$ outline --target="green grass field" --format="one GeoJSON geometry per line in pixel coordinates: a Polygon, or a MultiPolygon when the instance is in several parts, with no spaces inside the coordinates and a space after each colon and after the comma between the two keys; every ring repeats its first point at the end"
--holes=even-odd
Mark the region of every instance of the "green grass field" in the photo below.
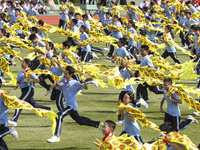
{"type": "MultiPolygon", "coordinates": [[[[70,118],[70,116],[66,116],[62,124],[61,142],[52,144],[46,142],[46,139],[52,137],[51,127],[52,123],[51,120],[46,117],[39,117],[32,111],[27,110],[23,110],[19,118],[18,123],[17,129],[19,136],[19,138],[16,142],[10,134],[4,138],[9,148],[15,150],[19,150],[35,149],[39,150],[48,149],[62,150],[69,149],[92,149],[90,150],[98,149],[93,143],[96,137],[101,140],[103,136],[100,130],[91,127],[78,125],[75,121],[70,118]]],[[[117,122],[117,116],[113,110],[117,108],[117,101],[120,90],[112,87],[106,88],[96,87],[93,85],[89,85],[89,89],[86,91],[82,90],[82,95],[78,95],[77,99],[79,106],[78,110],[79,114],[90,118],[94,120],[104,121],[110,119],[117,122]]],[[[147,111],[143,108],[139,109],[146,115],[149,120],[159,125],[163,122],[164,118],[164,114],[160,113],[160,102],[162,98],[162,95],[156,95],[149,91],[149,97],[151,102],[147,111]]],[[[43,96],[47,91],[38,84],[36,84],[34,97],[37,102],[44,105],[53,107],[53,111],[58,112],[55,102],[50,100],[49,96],[43,96]]],[[[186,134],[196,145],[200,143],[199,138],[199,125],[193,124],[185,130],[180,133],[182,134],[186,134]]],[[[144,142],[146,142],[154,138],[158,138],[159,132],[147,127],[141,127],[142,138],[144,142]]],[[[183,104],[179,106],[182,113],[181,119],[183,119],[192,114],[194,110],[189,110],[187,104],[183,104]]],[[[107,60],[98,53],[99,59],[93,61],[94,63],[105,64],[112,68],[116,65],[107,60]]],[[[56,34],[49,36],[55,43],[60,43],[67,38],[56,34]]],[[[183,83],[188,86],[192,86],[196,87],[197,83],[196,81],[187,80],[177,83],[183,83]]],[[[12,71],[17,74],[21,70],[21,66],[18,60],[16,60],[17,64],[17,67],[11,66],[12,71]]],[[[190,58],[188,56],[178,51],[178,57],[184,62],[190,58]]],[[[115,131],[115,135],[118,136],[121,132],[123,130],[123,126],[117,126],[115,131]]],[[[13,90],[9,95],[16,95],[18,98],[22,92],[19,89],[15,91],[13,90]]],[[[28,54],[28,50],[22,50],[20,55],[23,57],[28,54]]],[[[14,113],[14,109],[9,109],[9,118],[10,120],[14,113]]],[[[103,44],[96,44],[94,45],[102,48],[106,46],[103,44]]],[[[3,87],[2,90],[13,89],[11,86],[9,87],[3,87]]],[[[173,64],[175,63],[170,58],[166,59],[173,64]]],[[[176,38],[176,41],[180,43],[179,39],[176,38]]],[[[134,85],[135,90],[138,85],[134,85]]],[[[108,51],[105,51],[105,55],[106,55],[108,51]]],[[[6,80],[9,80],[6,75],[6,80]]],[[[166,103],[165,106],[166,109],[166,103]]]]}

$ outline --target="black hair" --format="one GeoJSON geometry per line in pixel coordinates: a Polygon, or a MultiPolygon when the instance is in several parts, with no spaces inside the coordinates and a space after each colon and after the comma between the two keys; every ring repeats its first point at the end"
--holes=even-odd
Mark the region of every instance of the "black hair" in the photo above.
{"type": "Polygon", "coordinates": [[[190,2],[192,1],[188,1],[184,3],[187,5],[192,3],[190,2]]]}
{"type": "Polygon", "coordinates": [[[149,51],[149,47],[146,45],[141,45],[141,48],[148,52],[149,51]]]}
{"type": "Polygon", "coordinates": [[[5,29],[3,28],[1,29],[0,30],[3,34],[5,37],[9,38],[10,34],[11,33],[7,33],[5,29]]]}
{"type": "Polygon", "coordinates": [[[72,11],[70,11],[67,13],[73,16],[74,14],[74,12],[72,11]]]}
{"type": "Polygon", "coordinates": [[[21,5],[25,4],[25,2],[23,1],[21,1],[20,4],[21,5]]]}
{"type": "Polygon", "coordinates": [[[70,48],[71,44],[71,42],[66,40],[67,41],[62,42],[63,46],[66,47],[70,48]]]}
{"type": "Polygon", "coordinates": [[[156,2],[150,2],[150,4],[152,7],[155,3],[156,2]]]}
{"type": "Polygon", "coordinates": [[[130,4],[135,5],[135,2],[133,1],[131,1],[130,4]]]}
{"type": "Polygon", "coordinates": [[[15,11],[20,11],[18,12],[22,11],[18,8],[16,8],[15,11]]]}
{"type": "Polygon", "coordinates": [[[83,16],[82,14],[82,18],[86,19],[87,21],[88,19],[88,17],[85,13],[83,16]]]}
{"type": "Polygon", "coordinates": [[[129,20],[129,23],[133,25],[132,26],[135,30],[136,28],[135,24],[133,20],[129,20]]]}
{"type": "Polygon", "coordinates": [[[116,4],[114,3],[116,2],[112,1],[109,3],[116,4]]]}
{"type": "Polygon", "coordinates": [[[70,72],[68,73],[73,75],[75,73],[75,69],[71,66],[68,66],[67,65],[66,70],[70,72]]]}
{"type": "Polygon", "coordinates": [[[163,81],[163,82],[167,82],[171,84],[172,84],[172,82],[171,78],[165,78],[163,81]]]}
{"type": "Polygon", "coordinates": [[[151,18],[148,16],[145,17],[145,18],[150,21],[151,21],[151,18]]]}
{"type": "Polygon", "coordinates": [[[197,26],[195,29],[196,31],[200,31],[200,27],[197,26]]]}
{"type": "Polygon", "coordinates": [[[166,131],[164,132],[169,133],[175,130],[173,124],[170,122],[165,122],[159,126],[159,129],[162,131],[166,131]]]}
{"type": "Polygon", "coordinates": [[[31,60],[27,58],[26,57],[23,61],[27,64],[28,64],[28,67],[31,67],[31,60]]]}
{"type": "Polygon", "coordinates": [[[190,28],[195,30],[196,29],[196,25],[191,25],[191,27],[190,28]]]}
{"type": "Polygon", "coordinates": [[[34,2],[30,2],[30,6],[32,3],[35,7],[36,4],[34,2]]]}
{"type": "Polygon", "coordinates": [[[133,92],[127,92],[126,94],[129,96],[132,101],[131,103],[135,106],[136,104],[135,99],[134,101],[135,97],[135,96],[133,92]]]}
{"type": "Polygon", "coordinates": [[[43,20],[40,20],[39,19],[38,24],[43,26],[44,25],[44,21],[43,20]]]}
{"type": "Polygon", "coordinates": [[[87,29],[85,25],[81,25],[81,27],[85,32],[86,30],[87,29]]]}
{"type": "Polygon", "coordinates": [[[174,39],[174,34],[172,30],[174,28],[169,25],[164,26],[169,30],[170,33],[172,38],[174,39]]]}
{"type": "Polygon", "coordinates": [[[148,11],[148,7],[143,7],[143,11],[147,11],[146,12],[148,11]]]}
{"type": "Polygon", "coordinates": [[[32,27],[31,30],[33,32],[38,33],[38,28],[36,27],[32,27]]]}
{"type": "Polygon", "coordinates": [[[101,6],[101,4],[99,3],[97,3],[97,6],[101,6]]]}
{"type": "Polygon", "coordinates": [[[122,24],[124,24],[122,18],[118,18],[118,21],[122,24]]]}
{"type": "Polygon", "coordinates": [[[116,123],[114,121],[110,120],[106,120],[105,123],[107,123],[109,127],[109,128],[113,129],[114,132],[116,125],[116,123]]]}
{"type": "Polygon", "coordinates": [[[139,33],[143,36],[147,35],[146,34],[146,30],[140,28],[139,31],[139,33]]]}
{"type": "Polygon", "coordinates": [[[114,15],[113,17],[117,19],[119,19],[118,15],[114,15]]]}
{"type": "Polygon", "coordinates": [[[36,38],[37,38],[35,34],[31,34],[29,37],[29,41],[30,39],[31,41],[35,39],[36,38]]]}
{"type": "Polygon", "coordinates": [[[184,12],[187,14],[191,15],[191,12],[184,12]]]}
{"type": "Polygon", "coordinates": [[[75,13],[75,16],[79,15],[80,16],[81,16],[80,13],[75,13]]]}
{"type": "Polygon", "coordinates": [[[126,43],[126,39],[124,38],[119,38],[119,41],[122,43],[123,47],[126,43]]]}
{"type": "Polygon", "coordinates": [[[72,19],[72,22],[76,25],[77,24],[77,20],[76,19],[72,19]]]}
{"type": "Polygon", "coordinates": [[[53,42],[48,42],[48,43],[52,50],[53,48],[54,50],[54,46],[53,42]]]}
{"type": "Polygon", "coordinates": [[[11,4],[11,8],[15,9],[15,5],[11,4]]]}
{"type": "Polygon", "coordinates": [[[106,12],[106,15],[111,15],[111,13],[110,12],[106,12]]]}

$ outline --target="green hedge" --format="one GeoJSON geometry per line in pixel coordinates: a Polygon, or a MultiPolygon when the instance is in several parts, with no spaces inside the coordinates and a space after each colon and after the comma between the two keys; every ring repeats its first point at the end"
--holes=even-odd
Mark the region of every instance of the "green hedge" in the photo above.
{"type": "MultiPolygon", "coordinates": [[[[74,5],[79,6],[80,4],[80,0],[74,0],[74,5]]],[[[48,0],[43,0],[43,3],[44,1],[47,5],[48,4],[48,0]]],[[[58,4],[57,1],[58,0],[54,0],[55,4],[58,4]]],[[[60,2],[62,1],[60,0],[59,0],[60,2]]]]}

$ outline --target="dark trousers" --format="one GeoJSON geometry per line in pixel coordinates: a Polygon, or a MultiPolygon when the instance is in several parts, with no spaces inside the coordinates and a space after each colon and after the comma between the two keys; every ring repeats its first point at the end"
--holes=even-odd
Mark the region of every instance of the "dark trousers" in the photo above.
{"type": "MultiPolygon", "coordinates": [[[[110,45],[110,50],[108,54],[107,55],[108,57],[112,57],[114,50],[114,46],[112,45],[110,45]]],[[[117,42],[114,43],[117,44],[117,42]]]]}
{"type": "MultiPolygon", "coordinates": [[[[20,99],[29,103],[34,107],[36,108],[40,108],[48,110],[52,109],[50,107],[44,106],[40,104],[36,103],[33,97],[34,93],[34,88],[28,87],[23,88],[21,89],[22,93],[22,94],[19,99],[20,99]]],[[[15,113],[11,120],[17,122],[18,119],[21,113],[22,109],[17,109],[16,108],[15,113]]]]}
{"type": "Polygon", "coordinates": [[[165,117],[164,122],[171,122],[173,124],[175,131],[177,131],[185,129],[192,123],[192,120],[188,119],[183,120],[180,124],[180,116],[172,116],[167,113],[165,113],[165,117]]]}
{"type": "Polygon", "coordinates": [[[166,49],[165,51],[162,55],[161,57],[165,58],[164,59],[168,57],[169,55],[174,61],[175,62],[179,64],[183,64],[182,63],[178,58],[176,54],[176,52],[169,53],[166,49]]]}
{"type": "Polygon", "coordinates": [[[138,99],[142,98],[146,101],[149,100],[148,95],[147,88],[150,88],[148,89],[156,94],[163,94],[163,91],[159,91],[157,87],[158,86],[152,86],[148,85],[146,82],[142,84],[139,84],[136,90],[136,99],[138,99]]]}
{"type": "Polygon", "coordinates": [[[75,44],[72,37],[68,37],[67,41],[71,42],[72,47],[73,46],[76,46],[78,44],[75,44]]]}
{"type": "Polygon", "coordinates": [[[11,131],[7,126],[6,128],[4,124],[0,124],[0,150],[8,150],[7,146],[4,140],[3,141],[3,137],[11,133],[11,131]]]}
{"type": "MultiPolygon", "coordinates": [[[[144,144],[142,140],[141,136],[134,136],[135,139],[139,142],[143,144],[144,144]]],[[[124,131],[123,130],[119,136],[124,135],[122,134],[126,134],[128,133],[124,131]]]]}
{"type": "Polygon", "coordinates": [[[181,30],[179,36],[181,39],[182,45],[185,46],[186,42],[186,38],[185,40],[184,35],[182,31],[181,30]]]}
{"type": "Polygon", "coordinates": [[[91,51],[100,52],[98,53],[103,53],[102,49],[101,49],[97,47],[93,47],[91,44],[91,51]]]}
{"type": "Polygon", "coordinates": [[[49,85],[45,82],[45,78],[46,80],[48,78],[53,84],[54,82],[54,80],[50,77],[52,76],[48,75],[43,74],[39,76],[39,80],[40,80],[39,84],[44,87],[47,91],[50,90],[51,85],[49,85]]]}
{"type": "Polygon", "coordinates": [[[99,126],[100,121],[99,123],[99,121],[95,121],[85,117],[79,115],[78,112],[79,111],[74,110],[69,106],[68,106],[62,110],[56,114],[58,114],[58,119],[56,119],[57,123],[56,128],[56,130],[54,134],[56,136],[60,136],[61,134],[61,126],[63,119],[66,115],[70,115],[72,119],[76,121],[79,125],[85,125],[94,127],[98,128],[99,126]]]}
{"type": "Polygon", "coordinates": [[[64,31],[65,29],[65,24],[67,22],[61,19],[59,21],[59,25],[57,26],[62,27],[63,27],[64,31]]]}
{"type": "Polygon", "coordinates": [[[81,61],[87,62],[91,60],[92,58],[92,54],[91,56],[90,52],[83,51],[79,51],[78,54],[79,57],[81,57],[81,61]]]}
{"type": "Polygon", "coordinates": [[[106,5],[106,0],[101,0],[101,4],[102,6],[106,6],[107,4],[106,5]]]}
{"type": "Polygon", "coordinates": [[[189,33],[185,33],[184,38],[185,42],[187,45],[188,47],[190,44],[189,34],[190,35],[189,33]]]}
{"type": "Polygon", "coordinates": [[[137,48],[132,45],[128,45],[126,48],[129,53],[131,57],[136,59],[136,62],[140,62],[139,61],[136,55],[135,51],[137,51],[137,48]]]}
{"type": "Polygon", "coordinates": [[[84,4],[86,4],[86,0],[82,0],[80,1],[82,6],[83,3],[84,4]]]}
{"type": "Polygon", "coordinates": [[[62,91],[59,90],[55,88],[52,90],[51,96],[51,100],[56,100],[56,105],[59,111],[63,110],[64,108],[63,99],[63,95],[62,91]]]}

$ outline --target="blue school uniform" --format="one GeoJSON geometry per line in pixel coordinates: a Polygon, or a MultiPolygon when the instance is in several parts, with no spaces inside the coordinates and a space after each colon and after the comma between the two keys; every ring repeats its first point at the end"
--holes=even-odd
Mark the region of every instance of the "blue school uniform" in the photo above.
{"type": "MultiPolygon", "coordinates": [[[[124,83],[126,79],[130,79],[131,77],[131,76],[127,69],[125,68],[124,68],[120,70],[120,73],[123,79],[123,81],[124,83]]],[[[123,88],[122,91],[126,91],[135,92],[135,91],[132,86],[131,84],[129,85],[127,85],[126,88],[123,88]]]]}
{"type": "Polygon", "coordinates": [[[33,16],[35,16],[39,14],[34,8],[28,10],[28,15],[33,16]]]}
{"type": "Polygon", "coordinates": [[[190,24],[193,25],[191,24],[197,25],[198,23],[198,21],[194,19],[190,18],[190,20],[187,19],[186,23],[185,21],[185,25],[184,28],[188,28],[189,29],[189,33],[192,34],[193,32],[190,28],[190,24]]]}
{"type": "MultiPolygon", "coordinates": [[[[82,34],[80,34],[80,41],[83,41],[89,38],[88,34],[85,32],[82,34]]],[[[91,52],[91,47],[89,43],[88,45],[85,45],[82,49],[81,47],[81,51],[91,52]]]]}
{"type": "MultiPolygon", "coordinates": [[[[78,32],[79,30],[80,29],[76,26],[72,27],[72,29],[73,32],[78,32]]],[[[75,44],[77,44],[77,40],[75,39],[71,39],[73,40],[75,44]]]]}
{"type": "MultiPolygon", "coordinates": [[[[123,36],[122,32],[118,31],[119,32],[112,31],[111,34],[114,38],[118,39],[123,37],[123,36]]],[[[119,27],[122,27],[120,22],[118,20],[117,22],[113,22],[113,25],[115,25],[119,27]]]]}
{"type": "Polygon", "coordinates": [[[62,69],[61,71],[60,67],[56,66],[51,66],[49,70],[56,76],[62,76],[63,74],[62,69]]]}
{"type": "Polygon", "coordinates": [[[197,13],[197,11],[195,7],[193,6],[191,6],[190,11],[192,13],[197,13]]]}
{"type": "MultiPolygon", "coordinates": [[[[124,131],[129,135],[127,136],[141,136],[140,128],[137,122],[135,121],[137,120],[131,121],[124,117],[124,126],[125,126],[123,130],[124,131]]],[[[124,111],[124,114],[130,116],[134,116],[126,111],[124,111]]],[[[137,108],[138,110],[138,108],[133,106],[133,104],[129,103],[129,106],[133,108],[137,108]]]]}
{"type": "Polygon", "coordinates": [[[29,8],[25,6],[23,9],[24,12],[28,14],[28,12],[29,8]]]}
{"type": "MultiPolygon", "coordinates": [[[[146,32],[146,34],[150,37],[148,38],[152,41],[155,41],[154,31],[153,33],[146,28],[144,28],[146,32]]],[[[150,23],[149,25],[148,23],[148,26],[152,26],[152,27],[154,26],[150,23]]]]}
{"type": "Polygon", "coordinates": [[[144,66],[153,67],[154,66],[151,59],[150,59],[148,55],[144,56],[146,57],[142,57],[141,62],[140,64],[142,64],[139,66],[144,67],[144,66]]]}
{"type": "Polygon", "coordinates": [[[134,14],[132,10],[134,10],[135,11],[134,7],[133,9],[132,7],[131,10],[130,10],[126,13],[131,14],[133,20],[138,21],[139,21],[137,17],[137,16],[136,12],[134,14]]]}
{"type": "MultiPolygon", "coordinates": [[[[180,110],[178,106],[178,103],[177,103],[170,101],[167,97],[167,93],[169,92],[165,91],[164,90],[163,99],[165,99],[167,103],[167,109],[166,113],[167,113],[172,116],[181,116],[181,114],[180,110]]],[[[180,100],[180,97],[176,94],[178,93],[173,93],[175,94],[172,94],[171,98],[175,100],[180,100]]]]}
{"type": "MultiPolygon", "coordinates": [[[[38,45],[37,46],[40,47],[46,47],[45,43],[39,40],[38,41],[38,45]]],[[[33,46],[35,49],[36,45],[36,43],[33,43],[33,46]]]]}
{"type": "Polygon", "coordinates": [[[114,54],[113,56],[117,55],[118,56],[122,57],[123,58],[129,55],[129,54],[125,47],[124,46],[122,47],[117,49],[114,54]]]}
{"type": "MultiPolygon", "coordinates": [[[[5,104],[5,102],[2,98],[1,96],[0,99],[0,124],[4,125],[8,125],[8,108],[5,104]]],[[[0,90],[0,93],[2,93],[2,90],[0,90]]]]}
{"type": "Polygon", "coordinates": [[[169,7],[168,10],[165,6],[164,10],[165,9],[164,11],[167,18],[171,20],[172,21],[173,7],[169,7]],[[171,14],[170,15],[170,13],[171,13],[171,14]]]}
{"type": "Polygon", "coordinates": [[[10,21],[12,22],[15,18],[15,10],[11,11],[13,10],[9,9],[8,14],[10,17],[10,21]]]}
{"type": "Polygon", "coordinates": [[[60,87],[62,86],[57,86],[57,89],[62,91],[62,93],[63,93],[66,105],[66,106],[70,106],[73,110],[77,110],[78,108],[78,104],[76,100],[77,93],[81,90],[82,90],[83,86],[79,81],[73,80],[72,80],[68,82],[67,81],[65,78],[63,78],[57,83],[62,83],[60,82],[64,83],[64,86],[60,87]]]}
{"type": "Polygon", "coordinates": [[[95,12],[95,14],[98,14],[100,21],[103,22],[105,21],[105,12],[101,9],[97,9],[95,12]],[[96,12],[100,11],[99,12],[99,13],[96,12]]]}
{"type": "Polygon", "coordinates": [[[87,28],[90,30],[91,29],[89,21],[85,21],[84,24],[86,27],[87,28]]]}
{"type": "Polygon", "coordinates": [[[184,17],[180,17],[179,20],[180,25],[183,26],[187,20],[187,17],[185,15],[184,17]]]}
{"type": "MultiPolygon", "coordinates": [[[[167,48],[166,47],[167,52],[172,53],[176,52],[176,48],[172,45],[170,45],[166,44],[167,48]]],[[[171,39],[172,38],[170,33],[168,33],[168,35],[171,39]]]]}
{"type": "Polygon", "coordinates": [[[62,11],[63,11],[67,14],[65,14],[62,12],[61,16],[62,14],[61,19],[61,20],[66,21],[68,18],[68,9],[64,10],[63,8],[62,11]]]}
{"type": "MultiPolygon", "coordinates": [[[[21,89],[27,87],[35,88],[34,87],[34,86],[33,82],[29,82],[25,81],[26,78],[24,72],[26,70],[22,70],[18,73],[17,80],[18,81],[20,82],[20,87],[21,89]]],[[[37,79],[38,77],[34,74],[32,74],[30,75],[31,79],[37,79]]]]}
{"type": "Polygon", "coordinates": [[[39,32],[39,34],[43,36],[44,39],[47,39],[46,35],[42,29],[40,29],[39,32]]]}
{"type": "Polygon", "coordinates": [[[76,27],[79,27],[85,24],[83,22],[82,20],[79,20],[76,25],[76,27]]]}
{"type": "MultiPolygon", "coordinates": [[[[129,45],[136,47],[137,47],[137,42],[130,38],[129,37],[128,45],[131,46],[129,45]]],[[[137,31],[133,28],[128,29],[127,31],[137,35],[137,31]]]]}

